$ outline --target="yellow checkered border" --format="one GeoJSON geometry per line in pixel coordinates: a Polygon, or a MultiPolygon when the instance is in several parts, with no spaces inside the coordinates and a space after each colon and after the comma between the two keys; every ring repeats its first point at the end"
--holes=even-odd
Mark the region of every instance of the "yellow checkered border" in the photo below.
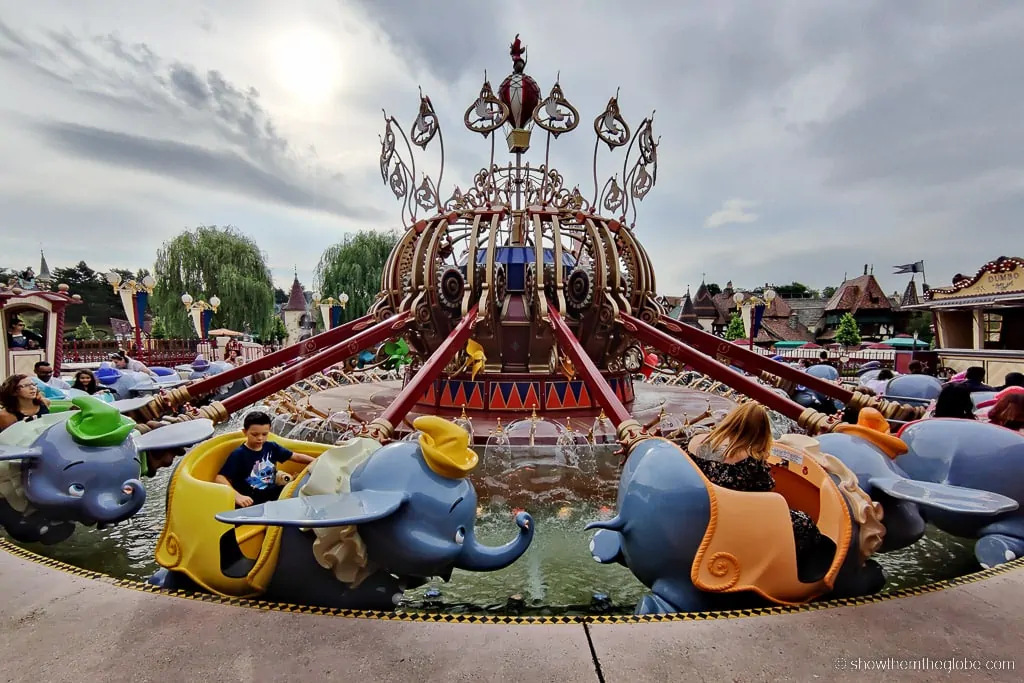
{"type": "Polygon", "coordinates": [[[918,587],[854,598],[848,598],[816,602],[792,607],[780,606],[725,611],[644,615],[577,615],[520,617],[479,614],[453,614],[422,612],[393,612],[315,607],[220,596],[212,594],[162,589],[144,582],[128,579],[119,579],[39,555],[15,544],[4,538],[0,538],[0,548],[15,556],[68,574],[138,591],[224,605],[279,612],[389,621],[447,623],[517,625],[630,624],[659,622],[702,621],[800,613],[839,607],[866,605],[931,593],[984,580],[1024,567],[1024,558],[1019,558],[1007,563],[952,579],[930,583],[918,587]]]}

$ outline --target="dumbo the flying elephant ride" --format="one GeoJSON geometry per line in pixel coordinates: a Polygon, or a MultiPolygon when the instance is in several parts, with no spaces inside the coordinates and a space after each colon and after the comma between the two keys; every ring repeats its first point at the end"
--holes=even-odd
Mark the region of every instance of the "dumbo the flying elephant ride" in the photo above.
{"type": "MultiPolygon", "coordinates": [[[[775,441],[766,460],[776,485],[771,492],[747,492],[719,487],[707,478],[688,453],[666,439],[650,438],[640,441],[630,453],[619,483],[618,514],[611,520],[590,523],[587,529],[599,529],[590,545],[596,562],[624,564],[653,592],[640,600],[635,613],[648,614],[748,608],[765,604],[796,605],[816,600],[873,594],[883,588],[886,578],[871,554],[902,548],[919,540],[925,531],[920,510],[928,510],[928,519],[951,531],[949,519],[1008,534],[998,522],[1018,513],[1016,501],[991,491],[909,479],[890,458],[908,448],[901,440],[888,434],[888,425],[877,410],[864,409],[860,425],[841,425],[836,432],[814,438],[790,433],[775,441]],[[806,512],[824,539],[811,553],[797,553],[789,510],[806,512]],[[879,425],[869,425],[873,415],[879,425]]],[[[981,481],[954,479],[979,486],[981,481]]]]}
{"type": "Polygon", "coordinates": [[[170,589],[206,590],[220,595],[333,608],[393,610],[405,590],[421,586],[434,576],[449,580],[453,570],[494,571],[511,565],[530,547],[536,526],[526,512],[517,514],[518,537],[500,548],[480,544],[473,530],[478,507],[475,489],[467,477],[479,459],[470,448],[467,432],[446,419],[424,415],[413,421],[420,440],[381,444],[369,438],[352,438],[335,447],[271,437],[286,448],[315,457],[305,469],[288,461],[279,466],[295,478],[285,487],[278,500],[235,510],[231,490],[212,481],[229,453],[244,440],[240,433],[222,435],[194,449],[177,468],[169,485],[167,523],[157,547],[156,560],[163,567],[149,582],[170,589]]]}
{"type": "Polygon", "coordinates": [[[822,449],[840,460],[856,474],[860,487],[882,506],[886,531],[880,551],[885,552],[901,549],[916,542],[924,535],[926,522],[956,536],[979,539],[974,551],[978,560],[985,569],[1024,555],[1024,519],[1018,503],[1024,495],[1024,436],[994,425],[968,420],[929,419],[906,424],[897,436],[889,434],[889,425],[880,413],[867,407],[861,411],[856,425],[839,425],[834,432],[816,437],[822,449]]]}
{"type": "Polygon", "coordinates": [[[34,421],[16,423],[0,434],[0,523],[14,540],[21,542],[59,543],[72,535],[76,523],[101,528],[124,521],[139,512],[146,500],[146,490],[140,479],[147,474],[147,452],[168,451],[197,443],[213,435],[213,423],[206,419],[166,425],[143,434],[138,431],[136,423],[119,412],[118,408],[90,396],[81,396],[71,400],[75,410],[52,413],[34,421]]]}

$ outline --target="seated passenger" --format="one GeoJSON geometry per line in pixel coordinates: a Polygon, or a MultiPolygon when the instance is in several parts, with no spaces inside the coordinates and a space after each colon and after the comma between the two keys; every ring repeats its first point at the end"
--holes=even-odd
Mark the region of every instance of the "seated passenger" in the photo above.
{"type": "Polygon", "coordinates": [[[230,453],[215,479],[217,483],[227,486],[233,490],[236,507],[246,507],[275,500],[280,496],[283,486],[277,483],[277,464],[290,461],[305,465],[313,461],[311,456],[292,452],[276,443],[269,441],[271,418],[266,412],[254,411],[247,414],[242,427],[247,441],[230,453]]]}
{"type": "Polygon", "coordinates": [[[974,411],[974,404],[971,397],[972,390],[962,382],[953,382],[943,386],[936,400],[930,416],[936,418],[976,419],[974,411]]]}
{"type": "MultiPolygon", "coordinates": [[[[767,410],[759,403],[751,401],[736,408],[707,435],[698,435],[690,442],[690,451],[696,456],[694,461],[710,481],[719,486],[739,491],[756,492],[769,492],[775,488],[775,481],[765,460],[770,453],[773,441],[770,420],[767,410]]],[[[814,548],[823,538],[810,517],[804,512],[790,509],[798,556],[814,548]]]]}
{"type": "Polygon", "coordinates": [[[1009,391],[1004,390],[988,413],[988,419],[990,423],[999,425],[1015,431],[1024,432],[1024,390],[1019,387],[1012,387],[1009,391]],[[1013,389],[1022,389],[1014,392],[1013,389]]]}

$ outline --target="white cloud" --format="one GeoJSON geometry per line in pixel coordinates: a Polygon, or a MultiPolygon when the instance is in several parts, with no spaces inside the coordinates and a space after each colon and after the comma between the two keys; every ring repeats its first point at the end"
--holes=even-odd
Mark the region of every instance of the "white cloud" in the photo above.
{"type": "Polygon", "coordinates": [[[725,200],[721,208],[706,218],[704,225],[709,228],[714,228],[736,223],[750,223],[758,220],[758,214],[747,211],[757,206],[757,202],[735,198],[725,200]]]}

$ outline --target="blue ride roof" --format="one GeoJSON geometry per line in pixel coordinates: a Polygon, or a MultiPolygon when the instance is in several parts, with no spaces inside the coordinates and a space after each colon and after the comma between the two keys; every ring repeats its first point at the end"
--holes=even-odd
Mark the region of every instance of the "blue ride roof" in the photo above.
{"type": "MultiPolygon", "coordinates": [[[[523,265],[536,262],[534,246],[504,246],[496,249],[495,262],[510,265],[523,265]]],[[[576,265],[576,258],[567,250],[563,250],[562,257],[562,266],[571,268],[576,265]]],[[[554,248],[543,248],[543,260],[544,264],[554,263],[554,248]]],[[[477,254],[477,264],[481,265],[486,262],[487,250],[482,248],[477,254]]]]}

